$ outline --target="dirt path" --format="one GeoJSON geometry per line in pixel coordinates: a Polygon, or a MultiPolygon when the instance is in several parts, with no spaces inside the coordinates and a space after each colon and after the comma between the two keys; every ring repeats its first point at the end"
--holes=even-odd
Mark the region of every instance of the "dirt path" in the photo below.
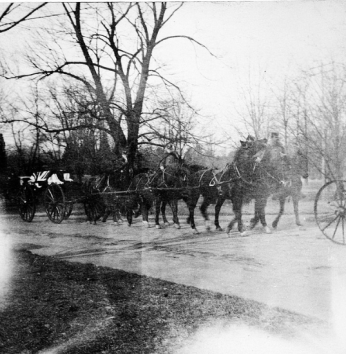
{"type": "MultiPolygon", "coordinates": [[[[278,231],[272,234],[264,234],[260,227],[247,237],[241,237],[237,231],[229,236],[221,232],[203,232],[199,235],[192,235],[190,228],[184,225],[179,231],[171,227],[159,230],[152,228],[146,229],[138,220],[130,229],[125,225],[117,226],[110,222],[104,224],[90,225],[75,217],[59,225],[51,224],[45,216],[35,218],[31,224],[23,223],[16,215],[9,218],[1,218],[4,222],[2,228],[6,240],[14,247],[32,248],[37,254],[54,256],[74,262],[91,263],[192,286],[253,300],[331,322],[340,311],[339,299],[346,283],[346,248],[336,245],[325,239],[312,221],[306,221],[306,227],[295,227],[292,216],[286,216],[278,231]]],[[[202,220],[197,219],[200,230],[204,228],[202,220]]],[[[226,220],[221,219],[224,225],[226,220]]]]}

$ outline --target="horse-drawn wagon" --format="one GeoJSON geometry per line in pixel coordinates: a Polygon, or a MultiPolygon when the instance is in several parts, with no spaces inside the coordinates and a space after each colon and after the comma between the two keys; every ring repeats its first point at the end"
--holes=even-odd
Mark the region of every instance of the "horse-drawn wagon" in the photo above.
{"type": "MultiPolygon", "coordinates": [[[[73,181],[68,174],[61,171],[45,171],[36,173],[31,176],[20,178],[20,189],[18,195],[20,216],[25,222],[33,221],[38,203],[42,203],[50,220],[55,223],[60,223],[71,215],[74,203],[83,203],[88,220],[95,223],[102,215],[104,222],[110,213],[119,214],[125,211],[129,226],[132,222],[132,216],[140,209],[144,222],[148,223],[148,212],[155,204],[155,226],[160,227],[159,219],[160,211],[165,222],[165,206],[168,202],[172,208],[174,224],[179,227],[177,207],[179,198],[186,202],[189,212],[188,220],[194,232],[198,233],[194,220],[194,213],[199,197],[203,199],[200,210],[208,226],[208,204],[215,204],[215,225],[217,230],[221,230],[218,219],[221,206],[226,199],[231,199],[234,217],[226,228],[228,233],[236,222],[240,233],[245,232],[242,221],[242,204],[255,199],[255,212],[250,224],[251,229],[260,221],[267,231],[264,210],[267,198],[273,193],[272,189],[281,186],[282,190],[278,199],[280,203],[280,211],[272,225],[276,229],[280,216],[283,214],[285,199],[291,195],[293,201],[297,225],[300,225],[298,210],[298,203],[302,186],[301,177],[307,178],[307,158],[301,152],[291,159],[289,174],[283,184],[270,161],[257,161],[258,152],[266,148],[265,142],[260,141],[242,145],[237,152],[232,163],[227,164],[225,168],[219,172],[196,165],[184,165],[164,172],[159,169],[137,174],[130,180],[123,175],[121,169],[111,176],[105,174],[87,183],[81,184],[73,181]]],[[[324,235],[335,243],[345,245],[346,191],[345,181],[333,180],[321,187],[316,196],[314,204],[314,212],[317,225],[324,235]]]]}
{"type": "Polygon", "coordinates": [[[60,223],[71,215],[74,203],[82,203],[87,204],[88,200],[88,196],[81,186],[70,178],[70,174],[66,172],[50,170],[34,173],[30,176],[19,176],[20,183],[19,190],[17,197],[20,216],[24,221],[29,222],[33,220],[38,205],[42,204],[49,219],[54,223],[60,223]]]}

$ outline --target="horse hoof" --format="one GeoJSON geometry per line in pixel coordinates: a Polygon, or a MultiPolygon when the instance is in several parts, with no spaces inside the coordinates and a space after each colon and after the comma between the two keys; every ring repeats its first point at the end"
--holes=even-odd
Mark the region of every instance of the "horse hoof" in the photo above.
{"type": "Polygon", "coordinates": [[[131,224],[129,223],[126,225],[129,227],[131,227],[131,224]]]}
{"type": "Polygon", "coordinates": [[[165,222],[164,224],[165,226],[169,226],[171,224],[169,222],[165,222]]]}
{"type": "Polygon", "coordinates": [[[226,230],[225,230],[228,235],[230,234],[231,230],[231,228],[229,227],[227,227],[226,230]]]}
{"type": "Polygon", "coordinates": [[[159,225],[154,226],[157,228],[155,229],[161,229],[161,226],[159,225]]]}
{"type": "Polygon", "coordinates": [[[193,229],[193,234],[197,235],[201,233],[196,229],[193,229]]]}
{"type": "Polygon", "coordinates": [[[174,224],[174,225],[176,229],[180,229],[181,228],[180,224],[174,224]]]}
{"type": "Polygon", "coordinates": [[[267,226],[266,225],[265,230],[266,234],[271,234],[272,232],[272,230],[267,226]]]}
{"type": "Polygon", "coordinates": [[[242,232],[239,234],[243,237],[250,235],[248,234],[250,233],[246,230],[242,232]]]}
{"type": "Polygon", "coordinates": [[[219,226],[217,226],[216,229],[216,231],[223,231],[223,229],[219,226]]]}

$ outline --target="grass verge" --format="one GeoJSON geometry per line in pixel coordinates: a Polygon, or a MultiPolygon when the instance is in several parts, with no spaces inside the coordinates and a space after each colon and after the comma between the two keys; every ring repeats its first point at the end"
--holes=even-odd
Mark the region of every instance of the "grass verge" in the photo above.
{"type": "Polygon", "coordinates": [[[320,328],[324,324],[316,320],[278,309],[274,309],[253,301],[247,301],[238,297],[219,294],[156,279],[107,268],[97,267],[91,264],[81,264],[64,262],[52,258],[35,255],[27,251],[14,251],[14,265],[10,288],[7,294],[0,312],[0,352],[5,354],[54,353],[74,354],[81,353],[161,353],[174,353],[202,326],[207,326],[216,321],[224,323],[240,323],[287,337],[294,336],[296,331],[316,326],[320,328]]]}

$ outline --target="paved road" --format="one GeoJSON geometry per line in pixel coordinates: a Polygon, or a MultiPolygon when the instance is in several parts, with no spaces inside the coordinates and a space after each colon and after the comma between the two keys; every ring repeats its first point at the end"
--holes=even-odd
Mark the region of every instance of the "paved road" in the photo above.
{"type": "MultiPolygon", "coordinates": [[[[346,247],[335,245],[324,237],[312,221],[307,221],[304,227],[295,226],[292,216],[285,216],[279,230],[272,234],[263,234],[261,227],[246,237],[241,237],[236,231],[229,236],[221,232],[206,232],[201,219],[196,219],[202,234],[193,236],[189,227],[184,225],[179,231],[171,227],[164,229],[146,228],[138,221],[130,228],[125,225],[117,226],[110,222],[91,225],[76,217],[59,225],[52,224],[46,217],[36,217],[32,223],[24,223],[14,214],[9,217],[1,216],[1,238],[3,251],[6,247],[19,248],[26,247],[38,254],[58,257],[69,261],[87,263],[110,267],[188,285],[254,300],[327,321],[335,321],[339,318],[346,318],[346,247]]],[[[224,226],[225,220],[220,219],[224,226]]]]}

